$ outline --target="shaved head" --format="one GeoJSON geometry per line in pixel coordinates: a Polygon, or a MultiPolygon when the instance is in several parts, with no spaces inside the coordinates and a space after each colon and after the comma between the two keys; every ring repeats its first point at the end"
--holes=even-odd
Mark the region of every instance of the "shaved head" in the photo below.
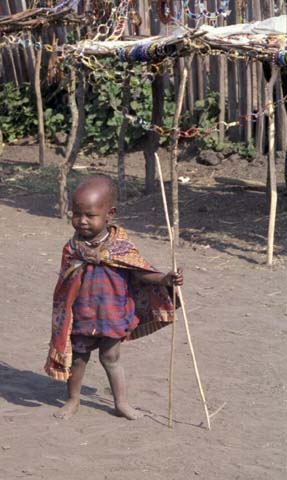
{"type": "Polygon", "coordinates": [[[73,195],[73,202],[77,202],[81,197],[81,199],[86,198],[92,201],[95,200],[108,208],[116,206],[117,200],[117,187],[115,183],[110,176],[103,175],[97,175],[88,178],[79,184],[75,191],[73,195]]]}
{"type": "Polygon", "coordinates": [[[99,175],[88,178],[79,184],[74,193],[72,201],[72,224],[79,236],[87,241],[98,241],[107,236],[108,232],[108,226],[116,211],[117,189],[115,184],[110,177],[103,175],[99,175]]]}

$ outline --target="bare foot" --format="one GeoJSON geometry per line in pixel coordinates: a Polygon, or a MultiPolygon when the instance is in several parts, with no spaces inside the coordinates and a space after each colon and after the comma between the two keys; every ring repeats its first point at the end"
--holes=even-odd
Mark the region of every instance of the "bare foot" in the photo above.
{"type": "Polygon", "coordinates": [[[124,417],[128,419],[129,420],[135,420],[139,418],[143,417],[143,413],[138,410],[135,409],[126,403],[117,403],[115,407],[115,414],[120,417],[124,417]]]}
{"type": "Polygon", "coordinates": [[[73,399],[69,399],[63,407],[53,414],[54,417],[61,419],[67,420],[75,414],[77,413],[79,406],[79,400],[73,399]]]}

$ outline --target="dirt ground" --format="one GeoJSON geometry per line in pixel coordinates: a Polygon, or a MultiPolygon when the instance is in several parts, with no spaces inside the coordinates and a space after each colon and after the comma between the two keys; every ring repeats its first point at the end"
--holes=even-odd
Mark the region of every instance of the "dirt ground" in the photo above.
{"type": "MultiPolygon", "coordinates": [[[[24,162],[33,163],[37,157],[37,147],[6,147],[0,161],[2,170],[6,175],[0,186],[1,256],[1,282],[2,300],[0,376],[0,480],[9,480],[31,477],[37,480],[67,480],[82,478],[86,480],[181,480],[197,478],[204,480],[285,480],[287,473],[286,367],[287,353],[286,257],[287,249],[286,233],[287,221],[285,195],[280,193],[276,227],[274,264],[272,270],[265,265],[268,214],[264,192],[235,184],[234,179],[265,180],[265,162],[253,162],[229,158],[214,166],[200,165],[186,155],[179,165],[180,176],[190,177],[190,182],[180,185],[181,244],[177,251],[178,264],[184,266],[185,282],[183,290],[196,357],[210,413],[214,412],[224,404],[224,408],[211,419],[211,431],[207,430],[204,412],[195,378],[182,316],[179,311],[176,332],[176,349],[173,429],[168,429],[168,382],[171,329],[167,328],[148,337],[122,345],[122,361],[126,370],[130,403],[143,411],[144,417],[135,423],[113,416],[111,395],[105,375],[95,354],[88,366],[79,414],[69,421],[60,421],[52,415],[63,403],[66,395],[65,384],[48,378],[43,370],[48,347],[52,295],[58,272],[62,245],[72,234],[71,226],[56,216],[56,197],[52,194],[31,193],[5,184],[7,175],[14,175],[13,166],[24,162]]],[[[144,162],[140,154],[128,155],[127,168],[130,190],[134,191],[127,204],[119,208],[118,221],[127,228],[143,254],[161,270],[170,270],[171,262],[160,192],[145,197],[140,194],[143,182],[144,162]]],[[[104,161],[93,158],[94,170],[115,173],[116,159],[112,157],[104,161]]],[[[168,159],[165,151],[159,153],[164,164],[168,190],[168,159]]],[[[283,182],[283,163],[278,160],[278,182],[283,182]]],[[[49,155],[52,162],[56,154],[52,149],[49,155]]],[[[85,162],[79,157],[78,168],[85,162]]]]}

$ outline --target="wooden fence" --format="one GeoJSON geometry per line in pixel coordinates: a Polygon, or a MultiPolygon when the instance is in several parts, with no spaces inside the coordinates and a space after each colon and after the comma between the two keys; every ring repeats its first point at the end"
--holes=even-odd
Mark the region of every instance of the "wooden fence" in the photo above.
{"type": "MultiPolygon", "coordinates": [[[[265,92],[265,83],[262,64],[245,60],[231,61],[225,56],[203,56],[195,54],[191,57],[177,60],[175,71],[175,88],[177,89],[179,73],[186,66],[188,70],[188,75],[183,110],[193,112],[196,101],[205,99],[211,92],[218,92],[220,109],[219,120],[219,141],[223,142],[227,133],[225,125],[240,120],[240,126],[228,128],[228,137],[234,141],[243,141],[248,145],[255,137],[257,154],[264,153],[266,139],[265,121],[264,115],[260,115],[266,105],[265,92]],[[260,113],[257,117],[253,113],[260,113]]],[[[21,36],[21,43],[9,48],[5,47],[0,50],[0,84],[12,81],[18,86],[27,81],[33,82],[35,74],[35,53],[33,45],[35,41],[32,32],[21,36]]],[[[225,19],[221,16],[216,19],[217,25],[242,23],[265,19],[272,16],[286,13],[287,8],[285,0],[230,0],[229,5],[231,12],[225,19]]],[[[160,14],[159,3],[164,0],[134,0],[126,31],[128,35],[152,35],[168,33],[170,26],[160,14]]],[[[276,123],[281,127],[277,130],[276,143],[276,150],[286,150],[286,139],[284,134],[287,124],[281,84],[278,80],[275,90],[275,99],[278,103],[276,111],[276,123]]],[[[53,0],[1,0],[0,7],[0,15],[11,15],[36,6],[53,7],[57,2],[53,0]]],[[[67,41],[67,31],[61,27],[49,28],[44,33],[46,42],[56,41],[61,44],[67,41]]],[[[165,0],[165,4],[174,15],[180,13],[180,0],[165,0]]],[[[93,8],[94,0],[80,0],[78,7],[78,12],[83,13],[93,8]]],[[[196,21],[185,18],[183,11],[181,20],[188,22],[189,26],[193,28],[201,23],[209,21],[206,17],[196,21]]],[[[209,11],[215,11],[219,5],[219,0],[207,0],[206,5],[209,11]]],[[[189,7],[192,12],[199,12],[198,0],[190,0],[189,7]]],[[[159,82],[158,89],[162,88],[163,83],[159,82]]]]}

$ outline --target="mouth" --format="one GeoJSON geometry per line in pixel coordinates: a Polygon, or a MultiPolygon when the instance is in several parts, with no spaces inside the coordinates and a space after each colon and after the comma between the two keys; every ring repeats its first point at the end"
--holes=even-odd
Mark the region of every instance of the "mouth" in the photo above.
{"type": "Polygon", "coordinates": [[[92,231],[88,228],[82,227],[80,227],[77,229],[80,234],[90,234],[91,232],[92,231]]]}

